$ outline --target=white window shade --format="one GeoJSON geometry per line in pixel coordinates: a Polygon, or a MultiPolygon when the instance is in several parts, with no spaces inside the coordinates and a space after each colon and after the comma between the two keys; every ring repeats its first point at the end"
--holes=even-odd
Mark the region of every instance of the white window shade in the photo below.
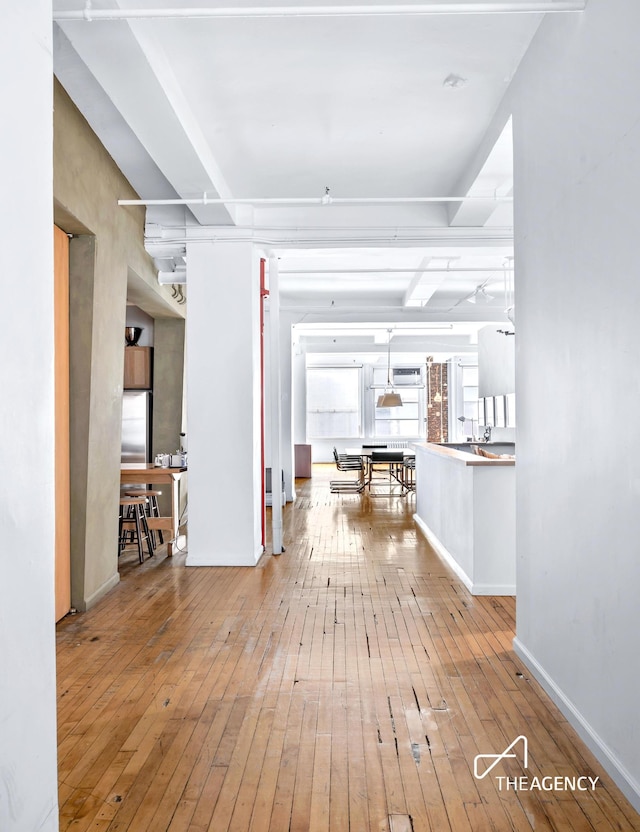
{"type": "Polygon", "coordinates": [[[360,369],[352,367],[310,367],[307,372],[307,435],[309,439],[332,438],[359,438],[361,429],[360,406],[360,369]]]}

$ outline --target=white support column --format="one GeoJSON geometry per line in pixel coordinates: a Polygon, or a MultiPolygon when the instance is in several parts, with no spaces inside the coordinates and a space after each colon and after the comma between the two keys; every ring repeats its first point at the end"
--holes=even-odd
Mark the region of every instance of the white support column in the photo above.
{"type": "Polygon", "coordinates": [[[189,310],[187,325],[187,356],[189,443],[189,513],[187,566],[254,565],[262,554],[261,538],[260,403],[259,260],[251,243],[194,242],[188,244],[189,310]]]}
{"type": "Polygon", "coordinates": [[[0,234],[7,270],[3,285],[3,320],[0,337],[3,358],[0,375],[4,401],[0,410],[0,427],[8,452],[12,454],[11,474],[0,481],[3,553],[0,589],[0,653],[2,660],[0,691],[1,729],[0,830],[51,832],[58,830],[58,798],[56,760],[56,697],[54,577],[55,544],[53,229],[52,84],[51,3],[40,1],[15,5],[3,4],[3,24],[0,30],[0,68],[3,76],[2,105],[6,122],[19,120],[20,130],[3,129],[0,134],[0,180],[9,199],[3,203],[0,234]],[[38,494],[37,515],[30,504],[29,494],[38,494]],[[30,334],[24,334],[27,320],[30,334]]]}
{"type": "Polygon", "coordinates": [[[293,345],[292,356],[292,375],[293,397],[292,430],[294,444],[307,444],[306,425],[306,353],[298,341],[293,345]]]}
{"type": "Polygon", "coordinates": [[[293,427],[293,411],[292,338],[291,315],[280,312],[280,363],[281,371],[280,375],[281,395],[281,462],[284,475],[286,500],[291,501],[295,500],[295,473],[293,427]]]}
{"type": "Polygon", "coordinates": [[[272,553],[278,555],[283,552],[282,526],[281,480],[282,458],[281,419],[280,360],[280,321],[279,298],[279,274],[277,257],[270,254],[268,263],[269,299],[270,366],[269,371],[270,387],[271,435],[271,482],[272,504],[272,553]]]}

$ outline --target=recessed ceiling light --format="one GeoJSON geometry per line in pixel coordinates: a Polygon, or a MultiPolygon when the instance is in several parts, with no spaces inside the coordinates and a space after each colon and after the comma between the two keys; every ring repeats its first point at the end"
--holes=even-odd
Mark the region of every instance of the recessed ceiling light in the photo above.
{"type": "Polygon", "coordinates": [[[466,79],[454,73],[450,73],[443,81],[443,86],[453,88],[458,88],[463,87],[466,83],[466,79]]]}

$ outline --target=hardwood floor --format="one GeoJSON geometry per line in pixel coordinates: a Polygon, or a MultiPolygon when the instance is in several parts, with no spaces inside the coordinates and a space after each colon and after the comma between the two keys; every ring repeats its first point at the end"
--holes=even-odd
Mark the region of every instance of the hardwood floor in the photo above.
{"type": "Polygon", "coordinates": [[[334,468],[315,466],[313,480],[298,480],[298,500],[285,510],[285,554],[263,557],[257,568],[184,568],[184,555],[157,556],[140,567],[133,549],[121,558],[122,582],[94,610],[62,620],[58,631],[60,830],[99,832],[226,832],[400,832],[490,830],[555,830],[561,832],[640,830],[640,819],[511,650],[515,607],[513,598],[474,598],[433,552],[412,522],[414,497],[381,498],[328,492],[334,468]],[[595,791],[507,791],[492,774],[482,779],[474,778],[474,755],[501,752],[521,733],[529,739],[528,770],[522,769],[522,758],[502,760],[494,771],[508,777],[599,776],[595,791]]]}

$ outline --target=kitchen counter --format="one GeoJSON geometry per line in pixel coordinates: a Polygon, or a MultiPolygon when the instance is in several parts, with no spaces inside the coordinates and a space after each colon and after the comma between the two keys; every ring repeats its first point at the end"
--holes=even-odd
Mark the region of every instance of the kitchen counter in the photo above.
{"type": "Polygon", "coordinates": [[[171,494],[171,515],[147,519],[148,524],[150,529],[166,531],[172,535],[167,544],[167,556],[172,556],[174,547],[179,534],[179,484],[181,479],[186,476],[187,468],[164,468],[144,463],[126,463],[121,465],[121,473],[120,477],[121,485],[129,485],[133,487],[152,486],[163,484],[170,486],[171,494]]]}
{"type": "MultiPolygon", "coordinates": [[[[447,445],[425,443],[415,445],[416,455],[416,512],[413,518],[440,556],[450,565],[472,593],[480,595],[515,595],[515,459],[494,459],[476,455],[467,444],[447,445]]],[[[492,448],[504,443],[482,444],[483,448],[492,448]]]]}

